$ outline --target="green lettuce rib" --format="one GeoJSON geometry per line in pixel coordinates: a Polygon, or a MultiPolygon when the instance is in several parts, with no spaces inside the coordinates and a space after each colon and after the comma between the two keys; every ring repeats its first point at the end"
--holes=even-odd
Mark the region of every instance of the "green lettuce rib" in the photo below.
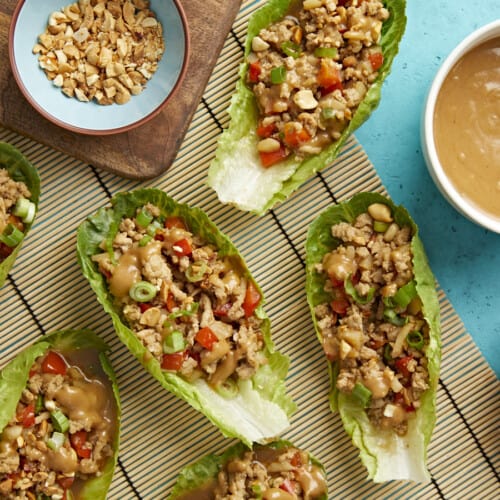
{"type": "Polygon", "coordinates": [[[239,382],[239,395],[232,399],[224,399],[203,380],[190,383],[175,373],[162,370],[159,362],[153,358],[147,349],[127,325],[114,303],[104,278],[90,257],[103,251],[98,246],[105,240],[110,242],[117,233],[122,218],[134,216],[137,208],[149,202],[160,208],[163,215],[175,215],[183,218],[192,232],[217,247],[221,256],[231,256],[239,260],[247,278],[256,284],[236,248],[231,242],[200,209],[178,203],[158,189],[144,189],[127,193],[120,193],[111,200],[111,208],[102,208],[79,226],[77,238],[78,259],[84,274],[106,312],[110,314],[118,337],[137,358],[144,367],[163,387],[188,403],[202,413],[228,437],[237,437],[247,444],[276,436],[289,426],[289,417],[295,409],[295,403],[286,395],[285,380],[288,370],[288,358],[275,350],[271,337],[269,320],[260,304],[255,313],[263,322],[262,328],[265,341],[265,352],[269,363],[260,368],[251,380],[239,382]]]}
{"type": "Polygon", "coordinates": [[[384,196],[374,193],[360,193],[348,201],[329,208],[319,215],[311,225],[308,232],[306,244],[307,292],[308,301],[318,340],[322,342],[321,334],[313,311],[316,306],[329,300],[329,296],[323,289],[326,279],[315,271],[315,264],[320,263],[324,255],[338,246],[340,242],[331,235],[330,226],[343,222],[353,222],[358,215],[367,211],[368,206],[374,203],[385,203],[391,208],[396,223],[401,226],[411,226],[413,235],[411,245],[417,292],[422,302],[424,317],[430,328],[429,344],[426,350],[428,361],[429,383],[430,388],[423,394],[420,407],[410,421],[407,436],[401,437],[388,431],[383,432],[375,428],[369,421],[363,408],[349,395],[339,392],[336,387],[337,367],[336,363],[329,363],[331,385],[330,396],[330,405],[333,411],[339,411],[344,427],[360,451],[360,457],[367,469],[369,477],[377,482],[395,479],[408,479],[420,482],[429,482],[429,475],[427,469],[427,448],[430,441],[436,418],[436,393],[439,375],[441,352],[439,305],[436,292],[436,284],[415,224],[405,208],[397,206],[384,196]]]}
{"type": "MultiPolygon", "coordinates": [[[[17,182],[24,182],[31,192],[31,201],[35,203],[37,211],[39,202],[40,190],[40,178],[37,170],[18,150],[9,144],[0,141],[0,169],[6,169],[10,177],[17,182]]],[[[13,266],[22,244],[22,240],[9,256],[0,263],[0,287],[2,286],[9,272],[13,266]]],[[[31,223],[26,224],[23,239],[25,238],[34,222],[34,219],[31,223]]]]}
{"type": "MultiPolygon", "coordinates": [[[[243,443],[238,443],[228,448],[223,454],[211,454],[204,457],[192,464],[182,469],[174,486],[171,493],[166,500],[176,500],[183,497],[186,494],[208,483],[212,480],[216,480],[218,473],[228,461],[236,457],[241,457],[248,449],[243,443]]],[[[295,447],[291,442],[284,440],[279,440],[265,445],[276,450],[288,447],[295,447]]],[[[316,458],[309,454],[311,462],[322,470],[326,476],[324,467],[316,458]]],[[[327,500],[327,495],[321,497],[317,500],[327,500]]]]}
{"type": "MultiPolygon", "coordinates": [[[[238,83],[229,108],[230,123],[219,139],[215,157],[209,168],[207,184],[216,191],[221,202],[234,205],[240,209],[261,215],[286,198],[317,171],[332,164],[347,139],[370,115],[380,101],[382,84],[389,73],[393,60],[397,53],[406,25],[405,0],[385,0],[384,3],[392,16],[383,24],[381,43],[384,61],[376,80],[370,87],[364,99],[356,111],[351,121],[338,140],[330,145],[319,154],[309,157],[302,161],[291,158],[269,168],[261,167],[257,152],[258,139],[256,132],[258,117],[257,105],[253,94],[245,82],[248,64],[245,60],[240,66],[238,83]]],[[[261,29],[282,18],[287,11],[292,0],[271,0],[253,14],[249,20],[245,51],[245,58],[250,53],[252,39],[261,29]]]]}
{"type": "Polygon", "coordinates": [[[31,367],[37,358],[45,354],[50,348],[62,353],[89,348],[98,351],[101,365],[111,384],[115,398],[118,418],[113,444],[113,456],[107,460],[100,476],[96,476],[86,481],[79,495],[82,500],[104,500],[111,483],[118,458],[119,446],[119,427],[121,411],[117,380],[105,353],[109,348],[106,343],[90,330],[65,330],[52,333],[41,338],[14,357],[0,372],[0,432],[4,429],[14,414],[19,400],[28,380],[31,367]]]}

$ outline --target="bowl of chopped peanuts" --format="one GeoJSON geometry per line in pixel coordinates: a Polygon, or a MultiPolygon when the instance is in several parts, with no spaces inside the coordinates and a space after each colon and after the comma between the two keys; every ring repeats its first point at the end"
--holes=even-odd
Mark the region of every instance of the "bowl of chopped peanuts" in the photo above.
{"type": "Polygon", "coordinates": [[[186,17],[179,0],[75,0],[65,3],[60,0],[21,0],[14,11],[9,32],[9,55],[13,75],[23,95],[36,110],[51,122],[73,132],[92,135],[104,135],[125,132],[144,123],[159,113],[181,84],[186,71],[189,52],[189,38],[186,17]]]}

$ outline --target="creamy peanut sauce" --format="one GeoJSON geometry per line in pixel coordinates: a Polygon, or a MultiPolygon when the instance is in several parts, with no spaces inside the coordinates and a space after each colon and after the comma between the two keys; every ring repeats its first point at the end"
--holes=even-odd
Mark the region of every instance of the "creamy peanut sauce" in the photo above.
{"type": "Polygon", "coordinates": [[[438,156],[444,170],[452,183],[460,193],[480,210],[500,219],[500,38],[497,37],[478,46],[463,56],[446,77],[437,99],[434,118],[434,135],[438,156]]]}

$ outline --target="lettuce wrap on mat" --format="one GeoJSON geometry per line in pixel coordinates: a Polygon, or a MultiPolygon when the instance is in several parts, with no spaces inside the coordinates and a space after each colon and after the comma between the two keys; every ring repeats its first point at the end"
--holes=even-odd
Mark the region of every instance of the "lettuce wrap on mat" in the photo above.
{"type": "Polygon", "coordinates": [[[285,379],[288,369],[288,359],[274,350],[270,332],[270,322],[263,309],[263,295],[234,245],[209,219],[201,210],[178,203],[156,188],[117,194],[111,201],[111,207],[101,209],[80,225],[77,238],[78,256],[83,272],[104,308],[111,315],[117,335],[150,373],[162,386],[200,411],[228,437],[237,437],[247,444],[276,436],[286,429],[295,406],[285,391],[285,379]]]}
{"type": "Polygon", "coordinates": [[[2,286],[10,270],[14,264],[17,255],[21,248],[22,242],[32,225],[37,211],[40,192],[40,178],[37,170],[17,149],[6,143],[0,141],[0,287],[2,286]]]}
{"type": "Polygon", "coordinates": [[[120,404],[116,378],[105,354],[108,346],[89,330],[65,330],[45,336],[15,356],[0,372],[0,497],[7,499],[105,499],[115,469],[119,448],[120,404]]]}
{"type": "Polygon", "coordinates": [[[328,359],[331,382],[330,402],[332,411],[338,411],[347,432],[360,451],[360,457],[367,469],[369,477],[377,482],[395,479],[408,479],[423,483],[429,480],[426,463],[428,446],[435,422],[436,391],[440,364],[440,317],[434,277],[429,267],[417,227],[406,210],[377,193],[360,193],[348,201],[327,209],[311,224],[306,241],[307,263],[307,295],[317,335],[328,359]]]}
{"type": "Polygon", "coordinates": [[[250,17],[245,48],[245,59],[239,69],[239,80],[229,108],[230,122],[220,137],[214,159],[209,168],[208,183],[216,192],[221,202],[235,205],[239,209],[262,214],[286,198],[317,171],[333,163],[346,140],[369,116],[379,103],[383,81],[388,75],[406,26],[405,0],[349,0],[334,2],[323,0],[270,0],[250,17]]]}
{"type": "Polygon", "coordinates": [[[321,464],[307,452],[296,448],[291,442],[280,440],[262,446],[256,445],[252,451],[240,443],[228,448],[222,455],[210,454],[182,470],[168,500],[198,500],[204,498],[242,498],[265,499],[294,500],[294,499],[327,500],[327,487],[325,471],[321,464]]]}

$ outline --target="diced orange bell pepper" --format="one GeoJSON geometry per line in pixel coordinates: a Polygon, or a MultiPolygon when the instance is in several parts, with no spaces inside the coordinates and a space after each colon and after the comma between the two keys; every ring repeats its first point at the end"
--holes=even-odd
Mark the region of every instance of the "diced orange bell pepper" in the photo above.
{"type": "Polygon", "coordinates": [[[289,154],[285,147],[281,145],[279,149],[275,151],[271,152],[259,152],[259,155],[262,166],[267,168],[281,161],[286,158],[289,154]]]}

